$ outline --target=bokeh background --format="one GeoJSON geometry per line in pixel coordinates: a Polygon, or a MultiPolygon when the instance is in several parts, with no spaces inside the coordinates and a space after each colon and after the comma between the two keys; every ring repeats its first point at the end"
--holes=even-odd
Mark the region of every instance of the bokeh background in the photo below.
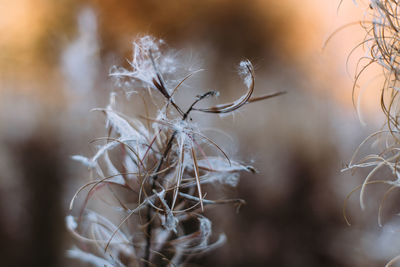
{"type": "Polygon", "coordinates": [[[227,234],[228,242],[224,247],[196,259],[192,266],[382,266],[400,251],[396,212],[396,192],[390,197],[384,211],[385,227],[379,228],[377,222],[377,209],[384,187],[375,186],[368,191],[368,209],[361,212],[356,194],[349,199],[348,212],[353,226],[347,226],[342,215],[343,202],[347,194],[362,181],[367,172],[340,172],[362,140],[384,123],[379,108],[379,88],[373,74],[365,78],[364,86],[356,89],[356,99],[360,95],[358,115],[352,101],[353,78],[357,59],[366,53],[362,49],[356,50],[346,63],[349,52],[365,37],[360,25],[352,24],[336,34],[324,45],[329,36],[342,25],[362,19],[367,4],[344,0],[339,9],[340,0],[283,0],[279,1],[261,0],[167,0],[57,0],[0,0],[0,244],[1,266],[88,266],[64,256],[73,243],[65,228],[64,218],[68,211],[68,202],[87,174],[85,168],[69,159],[74,154],[91,155],[94,150],[89,141],[99,136],[104,120],[90,109],[107,105],[108,95],[115,86],[108,76],[110,67],[114,65],[126,66],[131,54],[131,44],[137,35],[150,34],[163,39],[196,66],[207,69],[193,82],[192,88],[218,89],[222,100],[240,96],[242,86],[235,71],[237,63],[246,57],[256,65],[256,95],[285,90],[287,95],[246,106],[240,113],[224,118],[205,117],[209,123],[228,132],[233,140],[218,139],[219,143],[236,159],[252,162],[259,171],[258,175],[243,175],[237,189],[223,189],[224,193],[238,196],[248,201],[238,214],[229,206],[208,212],[214,217],[214,228],[227,234]]]}

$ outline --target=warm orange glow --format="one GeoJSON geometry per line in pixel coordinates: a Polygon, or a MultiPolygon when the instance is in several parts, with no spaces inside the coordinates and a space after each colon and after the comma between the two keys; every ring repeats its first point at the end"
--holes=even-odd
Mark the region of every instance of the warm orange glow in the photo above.
{"type": "Polygon", "coordinates": [[[0,26],[0,45],[2,49],[2,53],[5,58],[1,58],[1,65],[6,65],[19,61],[25,62],[34,56],[36,43],[43,32],[48,5],[41,1],[19,0],[21,1],[2,1],[1,5],[0,26]]]}

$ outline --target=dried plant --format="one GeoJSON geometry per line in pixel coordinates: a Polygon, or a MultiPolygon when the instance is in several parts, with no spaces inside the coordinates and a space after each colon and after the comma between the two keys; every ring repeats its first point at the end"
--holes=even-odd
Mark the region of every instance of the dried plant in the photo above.
{"type": "Polygon", "coordinates": [[[176,53],[166,51],[163,41],[146,35],[133,43],[133,58],[130,63],[131,69],[112,68],[110,75],[115,77],[127,96],[142,97],[145,101],[145,112],[134,117],[130,117],[121,113],[116,102],[117,93],[111,93],[110,103],[105,109],[96,109],[106,116],[107,137],[94,140],[104,142],[91,158],[80,156],[72,156],[89,168],[91,180],[78,189],[70,204],[70,208],[77,216],[67,216],[67,225],[78,246],[69,251],[69,256],[89,262],[96,266],[180,266],[189,261],[192,256],[214,249],[224,243],[226,238],[224,234],[213,235],[211,222],[203,212],[210,206],[230,203],[239,207],[246,202],[240,199],[222,199],[212,200],[207,198],[206,188],[221,185],[234,187],[238,184],[239,172],[255,172],[254,168],[229,158],[222,148],[204,134],[191,117],[192,112],[220,114],[232,113],[246,104],[276,96],[282,93],[276,93],[253,98],[255,79],[253,66],[247,59],[239,64],[239,73],[242,77],[247,88],[245,94],[235,101],[206,108],[198,106],[204,99],[217,96],[219,92],[211,91],[199,95],[189,102],[185,110],[176,102],[174,97],[181,88],[183,83],[197,71],[191,72],[179,80],[175,77],[180,64],[174,57],[176,53]],[[75,203],[77,198],[84,192],[85,197],[81,206],[75,203]],[[156,109],[152,116],[151,109],[156,109]]]}
{"type": "MultiPolygon", "coordinates": [[[[400,74],[400,38],[399,34],[400,30],[400,2],[395,0],[370,0],[366,14],[367,20],[360,22],[366,33],[364,41],[358,45],[355,49],[363,46],[367,48],[368,55],[360,59],[358,63],[353,90],[353,97],[360,78],[370,66],[377,64],[382,67],[383,84],[382,84],[380,100],[382,109],[387,119],[382,129],[368,136],[360,145],[354,154],[350,162],[345,170],[351,170],[359,168],[369,168],[369,172],[362,184],[353,190],[346,199],[344,207],[344,215],[347,223],[350,224],[345,212],[347,199],[357,190],[361,190],[360,197],[360,205],[363,210],[365,207],[365,194],[367,185],[378,184],[384,184],[388,185],[388,190],[384,193],[379,207],[378,216],[378,224],[382,227],[382,209],[385,201],[390,193],[395,189],[400,187],[400,171],[398,167],[400,156],[400,126],[399,122],[400,110],[399,104],[400,74]],[[370,143],[378,152],[361,157],[361,151],[370,143]],[[391,174],[387,179],[387,174],[382,175],[381,171],[387,168],[391,174]],[[377,178],[378,175],[385,178],[377,178]]],[[[400,258],[400,255],[388,263],[388,266],[400,258]]]]}

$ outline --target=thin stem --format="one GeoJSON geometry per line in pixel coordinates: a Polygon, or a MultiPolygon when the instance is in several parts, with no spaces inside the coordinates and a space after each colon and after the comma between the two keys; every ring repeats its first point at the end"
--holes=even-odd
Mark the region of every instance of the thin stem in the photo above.
{"type": "MultiPolygon", "coordinates": [[[[151,240],[152,225],[151,218],[151,208],[148,204],[148,207],[146,215],[147,226],[146,227],[146,244],[144,260],[144,265],[145,267],[149,267],[151,240]]],[[[160,171],[163,164],[168,155],[169,152],[172,146],[173,140],[174,140],[177,133],[177,131],[174,131],[167,144],[167,146],[159,163],[155,171],[156,174],[152,178],[151,191],[153,190],[155,186],[155,182],[158,178],[158,172],[160,171]]]]}
{"type": "MultiPolygon", "coordinates": [[[[151,207],[148,205],[146,216],[146,220],[147,224],[146,229],[146,243],[144,259],[144,266],[149,267],[150,261],[151,236],[152,228],[152,224],[151,219],[152,221],[151,207]]],[[[177,130],[175,130],[168,141],[167,145],[155,171],[155,175],[152,177],[151,186],[151,191],[155,190],[155,183],[158,178],[158,174],[172,147],[173,142],[177,134],[177,130]]],[[[203,99],[209,96],[215,95],[216,91],[209,91],[204,94],[197,97],[197,99],[193,102],[185,113],[182,112],[182,121],[185,121],[196,104],[203,99]]],[[[177,111],[181,110],[178,106],[177,111]]],[[[171,103],[175,106],[173,102],[171,103]]]]}

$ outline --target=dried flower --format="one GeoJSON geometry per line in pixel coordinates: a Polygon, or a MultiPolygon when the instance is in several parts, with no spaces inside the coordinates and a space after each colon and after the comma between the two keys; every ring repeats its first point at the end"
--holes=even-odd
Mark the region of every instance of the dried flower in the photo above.
{"type": "Polygon", "coordinates": [[[202,133],[198,126],[189,118],[192,112],[214,113],[219,114],[233,112],[248,103],[265,99],[281,94],[277,93],[259,97],[253,97],[255,79],[253,66],[247,60],[240,63],[240,71],[247,89],[244,95],[234,102],[201,109],[196,105],[205,98],[217,96],[218,92],[210,91],[196,97],[185,111],[174,101],[174,96],[184,81],[190,77],[194,72],[189,73],[186,77],[179,81],[172,78],[179,65],[172,53],[166,54],[163,49],[164,42],[146,35],[133,44],[133,57],[130,70],[113,67],[110,75],[117,78],[119,83],[126,91],[127,96],[133,92],[132,88],[139,94],[147,93],[154,103],[160,99],[162,103],[154,117],[140,115],[134,118],[126,116],[117,110],[116,93],[110,95],[110,104],[104,109],[95,109],[105,114],[108,136],[98,140],[104,140],[93,157],[73,156],[73,160],[78,160],[88,168],[93,179],[78,190],[70,203],[71,211],[76,208],[75,200],[86,189],[86,196],[78,216],[67,216],[67,225],[77,242],[77,247],[69,252],[69,256],[79,258],[96,266],[119,266],[180,265],[192,255],[207,251],[223,244],[226,238],[224,234],[213,238],[211,222],[203,213],[207,206],[231,203],[240,206],[245,202],[240,199],[222,199],[212,200],[206,198],[205,185],[223,184],[233,186],[238,185],[239,171],[255,172],[254,168],[230,159],[218,145],[202,133]],[[216,150],[215,155],[207,155],[203,146],[210,146],[216,150]],[[88,202],[97,202],[97,210],[88,208],[88,202]],[[198,230],[189,231],[187,223],[198,226],[198,230]],[[93,200],[98,194],[99,200],[93,200]]]}

